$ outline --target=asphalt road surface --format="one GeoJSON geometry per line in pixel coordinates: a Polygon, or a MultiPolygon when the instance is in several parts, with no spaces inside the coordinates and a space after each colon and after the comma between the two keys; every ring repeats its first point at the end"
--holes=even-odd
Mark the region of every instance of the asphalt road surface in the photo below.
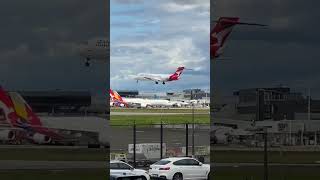
{"type": "Polygon", "coordinates": [[[0,160],[0,169],[3,170],[54,170],[75,169],[94,169],[107,168],[108,163],[107,162],[99,161],[35,161],[15,160],[0,160]]]}
{"type": "MultiPolygon", "coordinates": [[[[214,167],[255,167],[264,166],[264,164],[262,163],[211,163],[211,166],[214,167]]],[[[282,163],[268,163],[268,166],[279,166],[302,167],[320,167],[320,164],[294,164],[282,163]]]]}

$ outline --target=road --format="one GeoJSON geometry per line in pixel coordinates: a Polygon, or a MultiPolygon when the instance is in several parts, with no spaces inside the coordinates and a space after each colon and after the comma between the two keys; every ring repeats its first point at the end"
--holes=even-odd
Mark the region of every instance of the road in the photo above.
{"type": "MultiPolygon", "coordinates": [[[[214,167],[255,167],[264,166],[264,164],[262,163],[211,163],[211,166],[214,167]]],[[[294,163],[290,164],[286,163],[268,163],[268,165],[272,167],[273,166],[277,167],[275,166],[297,167],[320,167],[320,164],[315,164],[317,163],[311,164],[300,164],[294,163]]]]}
{"type": "Polygon", "coordinates": [[[0,160],[0,169],[3,170],[55,170],[76,169],[94,169],[107,168],[107,162],[99,161],[34,161],[14,160],[0,160]]]}
{"type": "MultiPolygon", "coordinates": [[[[77,169],[102,169],[107,168],[108,164],[107,162],[99,161],[34,161],[14,160],[0,160],[0,170],[54,170],[77,169]]],[[[210,165],[213,167],[258,167],[263,166],[263,163],[215,163],[210,165]]],[[[282,166],[291,167],[319,167],[320,169],[320,164],[290,164],[270,163],[269,166],[272,167],[278,167],[282,166]]]]}

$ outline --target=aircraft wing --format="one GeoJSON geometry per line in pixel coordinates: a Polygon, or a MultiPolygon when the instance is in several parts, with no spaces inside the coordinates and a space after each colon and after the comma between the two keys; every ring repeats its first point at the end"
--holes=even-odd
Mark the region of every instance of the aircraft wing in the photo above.
{"type": "Polygon", "coordinates": [[[163,81],[163,78],[160,76],[150,75],[152,74],[148,75],[150,74],[142,74],[140,75],[132,75],[128,76],[136,80],[145,80],[152,81],[156,81],[160,82],[158,81],[163,81]]]}
{"type": "Polygon", "coordinates": [[[151,77],[145,76],[143,77],[145,80],[156,81],[161,81],[163,80],[159,77],[151,77]]]}

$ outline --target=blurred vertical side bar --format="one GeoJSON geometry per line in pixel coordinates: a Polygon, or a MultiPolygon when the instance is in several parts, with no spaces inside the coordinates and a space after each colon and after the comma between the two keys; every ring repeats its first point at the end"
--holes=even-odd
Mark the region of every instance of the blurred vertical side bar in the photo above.
{"type": "MultiPolygon", "coordinates": [[[[210,161],[211,167],[210,165],[211,170],[209,171],[214,172],[213,163],[214,162],[212,162],[214,158],[212,157],[214,156],[213,151],[213,147],[211,142],[213,141],[212,131],[213,125],[213,108],[214,100],[213,96],[214,92],[214,81],[213,83],[214,77],[214,64],[211,58],[210,61],[210,124],[211,129],[210,132],[210,161]]],[[[214,19],[214,1],[210,1],[210,32],[211,30],[213,25],[212,23],[214,19]]],[[[211,38],[210,34],[208,39],[209,43],[210,45],[211,38]]],[[[213,173],[211,173],[211,175],[210,179],[213,179],[213,173]]],[[[210,48],[209,51],[211,52],[210,48]]],[[[210,55],[211,57],[211,54],[210,55]]]]}
{"type": "MultiPolygon", "coordinates": [[[[109,0],[105,0],[105,4],[106,10],[104,16],[106,18],[105,25],[105,30],[106,36],[109,40],[109,56],[107,56],[106,70],[105,85],[105,90],[107,106],[106,116],[107,124],[108,129],[109,129],[110,113],[110,99],[108,91],[110,88],[110,53],[111,49],[110,40],[110,2],[109,0]]],[[[109,164],[110,158],[110,145],[109,148],[107,151],[107,156],[106,154],[107,159],[107,163],[105,164],[109,164]]],[[[110,176],[109,167],[109,165],[106,170],[107,174],[107,178],[108,177],[110,176]]],[[[108,137],[110,143],[110,135],[108,131],[108,137]]]]}

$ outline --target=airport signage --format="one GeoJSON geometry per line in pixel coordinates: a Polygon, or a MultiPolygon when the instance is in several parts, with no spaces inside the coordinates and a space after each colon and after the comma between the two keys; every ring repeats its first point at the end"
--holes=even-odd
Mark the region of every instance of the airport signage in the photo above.
{"type": "MultiPolygon", "coordinates": [[[[142,144],[136,144],[136,153],[139,154],[143,154],[149,159],[155,158],[159,158],[161,149],[160,148],[160,143],[144,143],[142,144]]],[[[128,147],[128,152],[130,153],[134,153],[133,144],[129,144],[128,147]]],[[[166,144],[164,143],[162,147],[163,149],[163,156],[165,156],[166,150],[166,144]]]]}

